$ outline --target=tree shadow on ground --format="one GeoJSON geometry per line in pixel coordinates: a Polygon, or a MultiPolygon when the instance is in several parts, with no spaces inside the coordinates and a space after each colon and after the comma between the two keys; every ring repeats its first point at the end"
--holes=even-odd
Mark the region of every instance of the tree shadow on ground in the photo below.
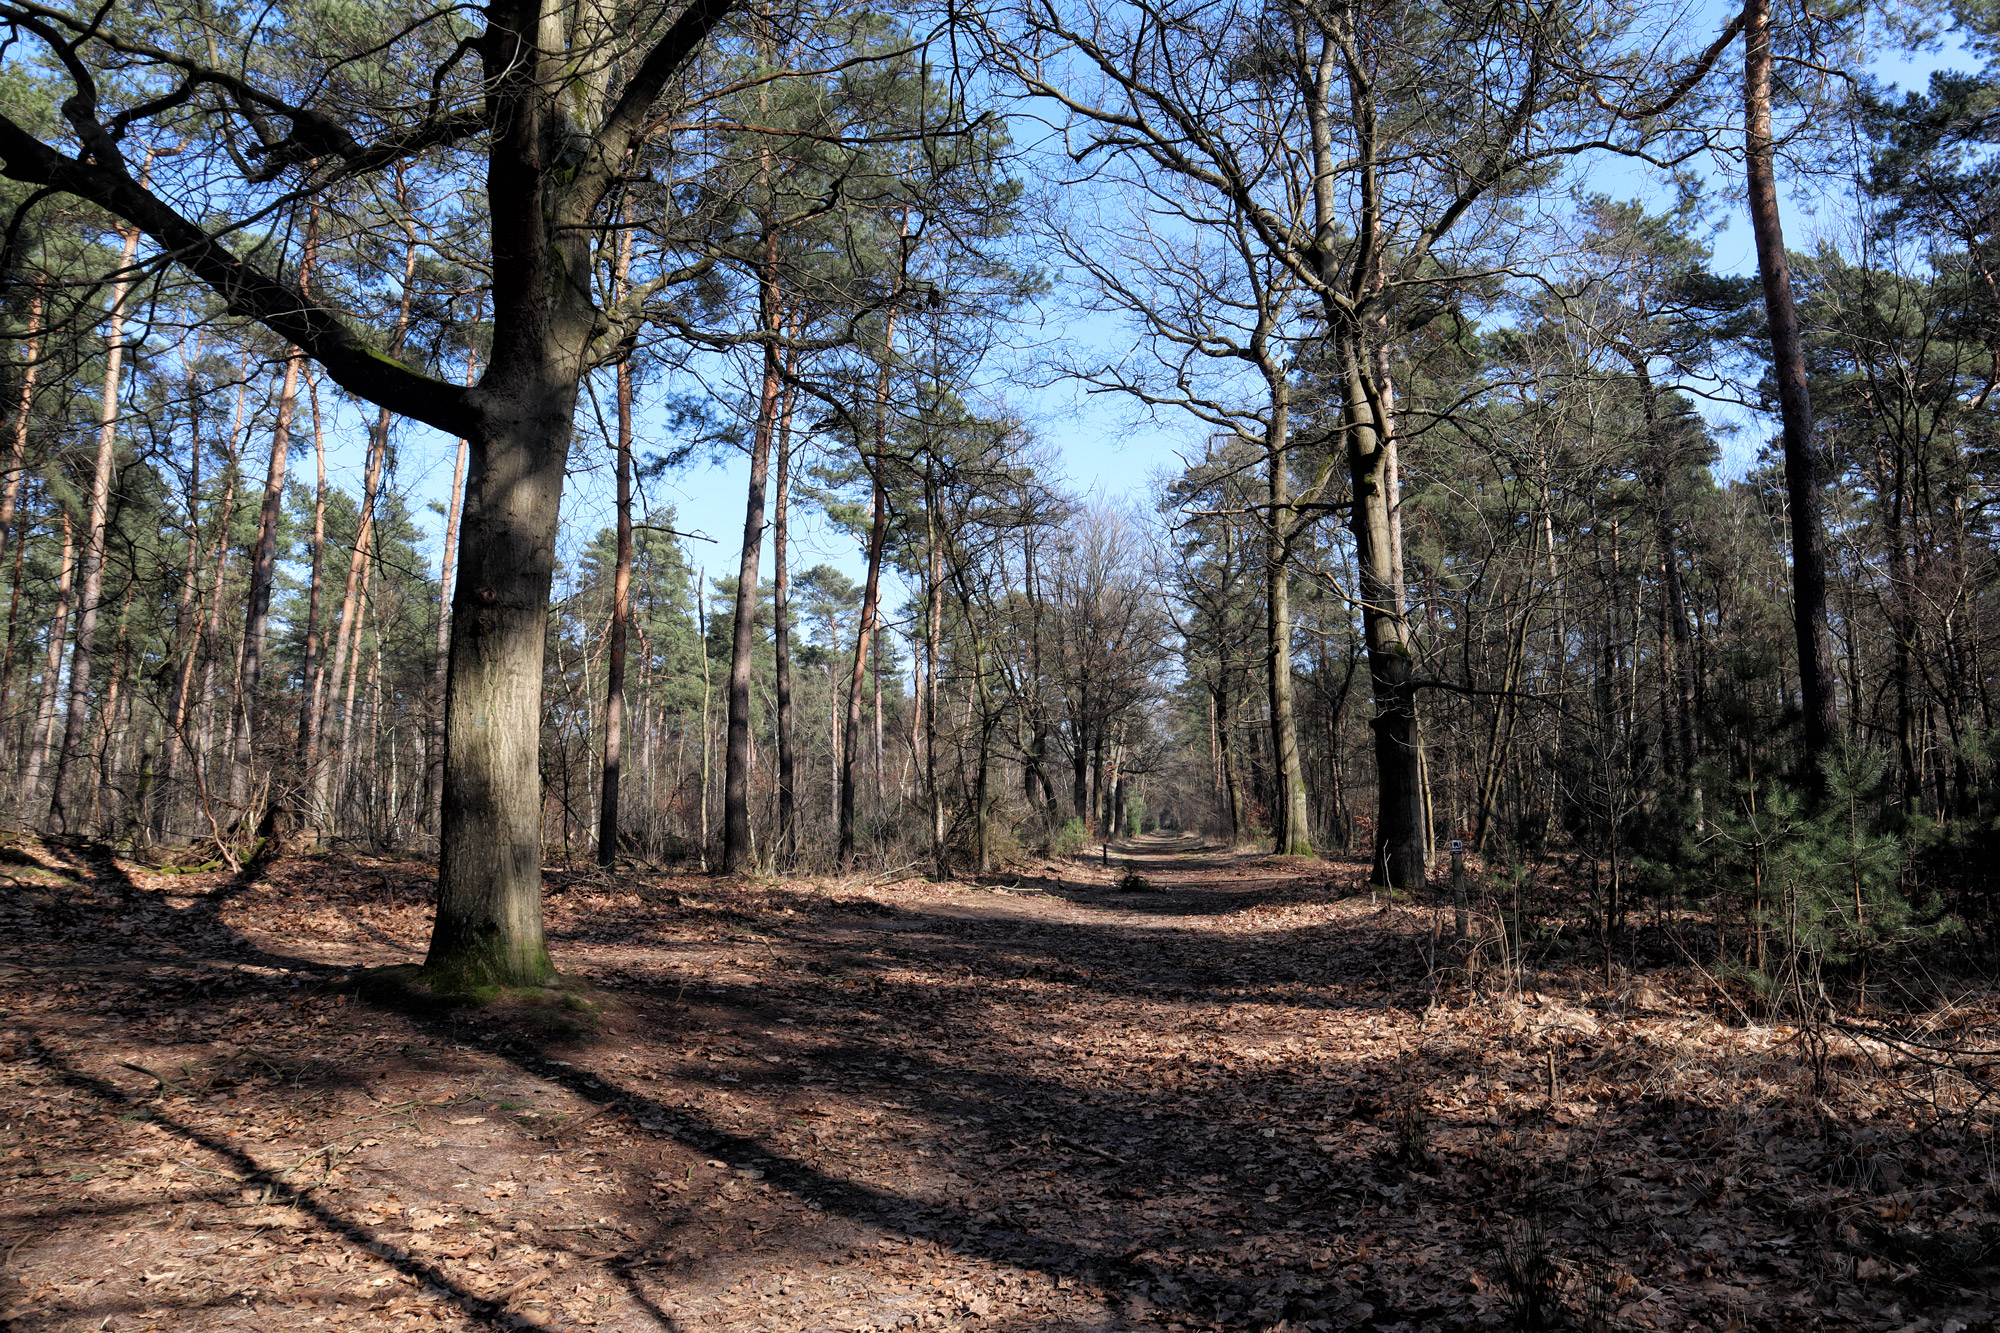
{"type": "MultiPolygon", "coordinates": [[[[1480,1322],[1458,1284],[1483,1263],[1505,1217],[1552,1209],[1571,1245],[1635,1267],[1652,1249],[1660,1218],[1728,1206],[1731,1134],[1766,1107],[1738,1086],[1662,1092],[1673,1051],[1654,1060],[1591,1034],[1541,1037],[1571,1085],[1589,1081],[1602,1101],[1584,1121],[1563,1122],[1539,1091],[1537,1061],[1496,1062],[1491,1051],[1420,1025],[1407,972],[1416,923],[1406,915],[1205,936],[1145,923],[968,917],[957,903],[853,912],[794,893],[797,917],[759,916],[716,901],[680,906],[672,923],[593,910],[568,933],[580,959],[609,979],[614,960],[589,957],[608,935],[651,963],[618,962],[615,991],[658,1062],[703,1046],[726,1052],[719,1067],[678,1059],[672,1081],[700,1097],[753,1099],[772,1115],[751,1131],[723,1123],[724,1102],[661,1096],[613,1066],[621,1039],[559,1043],[460,1011],[403,1014],[401,1020],[442,1047],[472,1047],[613,1117],[633,1135],[751,1170],[803,1208],[936,1245],[960,1256],[1031,1269],[1102,1289],[1116,1328],[1193,1321],[1233,1327],[1458,1327],[1480,1322]],[[784,1136],[786,1114],[829,1098],[892,1105],[945,1157],[946,1190],[884,1178],[880,1165],[784,1136]],[[711,960],[662,966],[654,930],[720,934],[686,947],[742,951],[744,919],[760,924],[759,975],[734,981],[711,960]],[[1419,1234],[1430,1248],[1403,1256],[1408,1271],[1442,1265],[1431,1299],[1384,1279],[1378,1248],[1419,1234]],[[1371,1016],[1350,1035],[1387,1023],[1397,1039],[1329,1052],[1314,1023],[1371,1016]],[[1084,1025],[1126,1031],[1131,1054],[1079,1041],[1084,1025]],[[1505,1097],[1471,1098],[1465,1084],[1502,1068],[1505,1097]],[[1652,1142],[1635,1186],[1618,1154],[1652,1142]],[[769,1043],[767,1026],[786,1025],[791,1046],[769,1043]],[[1180,1046],[1156,1049],[1167,1022],[1180,1046]]],[[[665,1327],[673,1326],[654,1279],[704,1277],[702,1214],[692,1206],[658,1205],[640,1188],[627,1190],[621,1212],[639,1233],[610,1263],[665,1327]]],[[[283,957],[234,935],[222,913],[161,904],[128,881],[122,893],[231,955],[272,967],[283,957]]],[[[1783,1220],[1697,1267],[1689,1284],[1784,1259],[1783,1220]]],[[[323,1225],[357,1245],[380,1245],[366,1224],[319,1202],[323,1225]]],[[[121,1105],[132,1096],[69,1064],[61,1075],[75,1091],[121,1105]]],[[[240,992],[275,1006],[285,997],[269,977],[240,992]]],[[[402,1253],[399,1266],[429,1282],[429,1261],[402,1253]]],[[[477,1293],[438,1282],[470,1316],[477,1293]]],[[[204,1147],[265,1172],[231,1144],[204,1147]]]]}

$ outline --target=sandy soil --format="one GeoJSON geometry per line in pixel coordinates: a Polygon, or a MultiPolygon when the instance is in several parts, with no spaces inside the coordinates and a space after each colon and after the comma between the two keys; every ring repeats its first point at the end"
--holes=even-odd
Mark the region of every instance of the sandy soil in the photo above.
{"type": "Polygon", "coordinates": [[[1507,1325],[1541,1263],[1567,1320],[1604,1327],[1985,1329],[2000,1222],[1978,1121],[1851,1057],[1815,1094],[1788,1030],[1737,1022],[1719,996],[1671,992],[1684,978],[1547,973],[1523,996],[1484,995],[1437,971],[1436,912],[1369,899],[1355,865],[1276,860],[1157,837],[975,883],[763,881],[656,875],[551,876],[551,944],[599,1012],[544,1005],[411,1013],[356,994],[359,969],[420,959],[432,890],[424,865],[324,855],[230,874],[171,875],[105,856],[16,846],[0,871],[0,1326],[11,1330],[409,1328],[837,1330],[1448,1329],[1507,1325]]]}

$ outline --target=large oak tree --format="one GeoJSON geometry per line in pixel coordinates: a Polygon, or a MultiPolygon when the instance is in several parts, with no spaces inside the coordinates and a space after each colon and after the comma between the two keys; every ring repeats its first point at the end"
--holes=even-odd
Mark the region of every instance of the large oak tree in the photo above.
{"type": "Polygon", "coordinates": [[[469,464],[451,619],[438,909],[425,974],[439,987],[538,983],[551,973],[541,920],[540,700],[547,605],[572,419],[584,375],[614,357],[647,299],[671,283],[671,272],[655,272],[612,307],[595,279],[609,219],[656,135],[670,91],[728,14],[734,0],[695,0],[685,7],[609,0],[496,0],[483,8],[398,8],[374,13],[365,39],[325,44],[319,16],[277,14],[287,40],[192,7],[78,9],[8,0],[0,14],[15,59],[33,53],[61,83],[62,133],[47,135],[0,115],[0,171],[42,193],[83,199],[145,236],[158,256],[215,288],[231,314],[264,324],[355,396],[469,442],[469,464]],[[468,192],[482,186],[492,278],[492,358],[475,384],[459,386],[384,353],[360,316],[331,308],[303,290],[262,233],[314,195],[418,157],[448,154],[468,192]],[[199,144],[146,184],[132,166],[135,145],[199,144]]]}

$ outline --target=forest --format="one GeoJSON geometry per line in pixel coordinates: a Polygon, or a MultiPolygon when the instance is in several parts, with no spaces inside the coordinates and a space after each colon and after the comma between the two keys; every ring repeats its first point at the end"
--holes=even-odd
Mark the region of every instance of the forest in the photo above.
{"type": "Polygon", "coordinates": [[[2000,1038],[2000,658],[2000,10],[1989,4],[1650,0],[874,0],[108,1],[0,0],[0,996],[0,1330],[261,1326],[837,1329],[1993,1328],[2000,1289],[1993,1057],[2000,1038]]]}

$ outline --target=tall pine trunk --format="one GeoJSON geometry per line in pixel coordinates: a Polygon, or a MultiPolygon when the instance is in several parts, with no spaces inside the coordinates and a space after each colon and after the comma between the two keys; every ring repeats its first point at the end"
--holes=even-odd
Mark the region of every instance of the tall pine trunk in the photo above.
{"type": "Polygon", "coordinates": [[[1772,135],[1772,56],[1769,0],[1746,0],[1744,11],[1745,69],[1745,162],[1748,206],[1765,301],[1779,401],[1792,556],[1793,608],[1803,716],[1804,781],[1813,788],[1821,784],[1819,762],[1835,743],[1838,725],[1833,658],[1826,601],[1826,543],[1822,513],[1821,473],[1812,437],[1813,419],[1802,339],[1780,219],[1772,135]]]}
{"type": "MultiPolygon", "coordinates": [[[[182,748],[180,735],[194,663],[200,647],[200,557],[202,548],[201,487],[203,452],[201,414],[197,405],[190,413],[190,469],[185,493],[188,524],[180,591],[165,665],[180,664],[168,709],[157,772],[152,783],[171,795],[171,784],[182,748]]],[[[150,808],[148,830],[156,836],[165,832],[171,801],[163,798],[150,808]]],[[[191,404],[196,394],[195,356],[189,354],[185,362],[191,404]]]]}
{"type": "Polygon", "coordinates": [[[314,785],[315,818],[331,828],[333,812],[329,805],[332,770],[339,764],[340,756],[323,754],[332,712],[337,705],[343,680],[349,670],[359,636],[359,593],[370,559],[374,515],[385,461],[390,414],[384,409],[371,431],[365,465],[363,494],[332,651],[326,669],[322,670],[313,684],[311,729],[306,739],[305,763],[314,785]]]}
{"type": "MultiPolygon", "coordinates": [[[[616,541],[612,604],[608,629],[606,698],[597,841],[598,864],[607,868],[616,864],[623,755],[624,701],[630,613],[630,585],[632,558],[631,483],[633,436],[634,385],[631,360],[633,348],[627,343],[617,361],[614,372],[617,423],[616,454],[616,541]]],[[[628,285],[632,232],[627,228],[620,239],[614,290],[622,296],[628,285]]]]}
{"type": "Polygon", "coordinates": [[[750,818],[750,783],[753,757],[750,709],[754,664],[756,598],[766,517],[765,508],[771,450],[783,377],[775,337],[783,319],[775,276],[776,232],[767,237],[765,261],[759,285],[761,323],[769,338],[764,344],[763,371],[753,442],[736,594],[729,679],[725,757],[723,874],[747,870],[755,854],[750,818]]]}
{"type": "MultiPolygon", "coordinates": [[[[276,571],[278,527],[281,521],[293,415],[304,357],[299,347],[289,347],[274,428],[257,541],[254,547],[235,710],[232,720],[230,803],[245,818],[253,787],[252,775],[262,672],[270,606],[276,571]]],[[[312,267],[316,256],[318,212],[314,207],[308,214],[299,282],[301,293],[309,293],[312,267]]]]}
{"type": "MultiPolygon", "coordinates": [[[[24,533],[15,533],[19,497],[26,474],[26,455],[36,383],[39,375],[40,335],[46,283],[46,278],[38,280],[28,314],[28,330],[21,390],[16,406],[9,460],[4,486],[0,486],[0,564],[9,552],[13,555],[15,568],[11,580],[4,657],[0,662],[0,716],[7,716],[11,692],[26,522],[21,523],[24,533]]],[[[4,771],[7,761],[6,750],[12,731],[11,723],[0,727],[0,771],[4,771]]]]}
{"type": "Polygon", "coordinates": [[[34,799],[53,739],[63,648],[66,639],[75,571],[73,525],[65,508],[60,515],[62,538],[60,550],[57,596],[43,668],[40,695],[33,722],[27,763],[21,779],[21,804],[26,808],[34,799]]]}
{"type": "Polygon", "coordinates": [[[21,542],[13,533],[18,499],[26,474],[26,454],[36,385],[39,374],[40,329],[46,278],[37,283],[28,314],[29,332],[24,351],[25,358],[21,389],[17,400],[4,486],[0,486],[0,561],[21,542]]]}
{"type": "Polygon", "coordinates": [[[289,350],[275,422],[257,538],[252,553],[249,590],[231,729],[229,802],[242,817],[251,796],[254,745],[262,667],[276,567],[278,527],[281,519],[293,413],[302,358],[295,347],[289,350]]]}
{"type": "Polygon", "coordinates": [[[124,243],[110,307],[98,445],[89,496],[75,633],[69,677],[69,698],[62,740],[58,751],[50,806],[43,825],[45,832],[56,835],[80,832],[79,751],[84,741],[89,710],[95,636],[101,601],[119,410],[125,304],[132,286],[130,274],[140,231],[130,225],[124,229],[124,243]]]}
{"type": "MultiPolygon", "coordinates": [[[[324,637],[320,629],[325,567],[325,522],[327,487],[325,438],[316,380],[308,376],[307,384],[312,423],[316,474],[307,611],[303,637],[302,685],[295,748],[300,759],[305,761],[311,749],[316,720],[315,700],[319,679],[324,669],[324,637]]],[[[453,505],[455,510],[459,477],[455,476],[453,505]]],[[[463,445],[458,456],[461,477],[463,468],[463,445]]]]}
{"type": "Polygon", "coordinates": [[[885,477],[889,400],[896,319],[892,307],[887,323],[875,394],[873,450],[867,461],[871,487],[871,518],[863,599],[848,682],[843,744],[840,753],[838,828],[838,864],[843,873],[852,870],[856,855],[856,768],[865,733],[861,724],[866,666],[879,612],[881,569],[887,529],[887,499],[885,477]]]}
{"type": "Polygon", "coordinates": [[[608,868],[615,864],[619,830],[619,808],[623,753],[623,717],[629,629],[632,552],[631,481],[633,434],[633,385],[629,355],[620,359],[616,367],[616,553],[607,652],[607,677],[597,854],[600,865],[608,868]]]}
{"type": "Polygon", "coordinates": [[[797,796],[797,757],[793,710],[793,690],[790,635],[789,514],[791,475],[791,431],[795,389],[788,374],[779,413],[776,465],[777,472],[773,522],[774,583],[773,624],[778,771],[778,834],[774,854],[780,870],[794,866],[799,852],[797,796]]]}
{"type": "Polygon", "coordinates": [[[1272,419],[1267,443],[1267,482],[1271,512],[1266,555],[1266,664],[1270,726],[1276,790],[1272,810],[1275,854],[1311,856],[1308,807],[1295,715],[1295,692],[1291,663],[1292,622],[1289,595],[1291,549],[1297,518],[1290,493],[1287,387],[1281,377],[1271,380],[1272,419]]]}

